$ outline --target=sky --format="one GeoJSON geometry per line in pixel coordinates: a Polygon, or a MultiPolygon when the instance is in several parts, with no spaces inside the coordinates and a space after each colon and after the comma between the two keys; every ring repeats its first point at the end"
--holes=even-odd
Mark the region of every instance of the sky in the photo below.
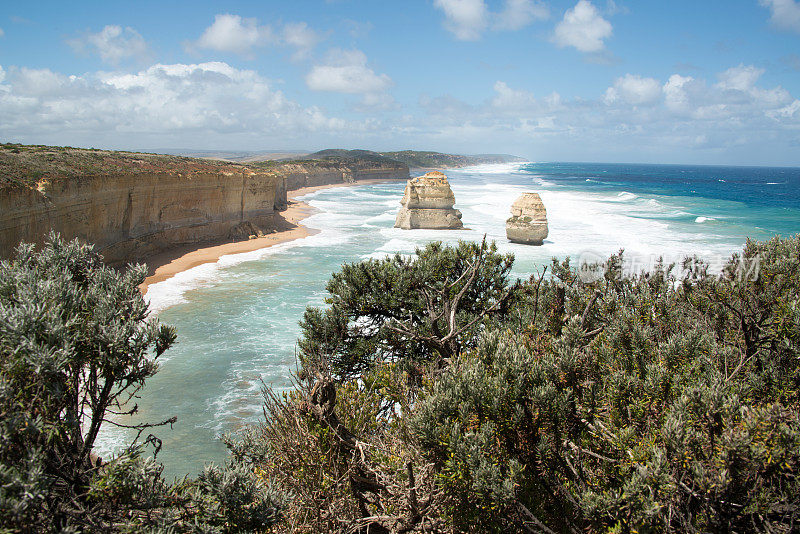
{"type": "Polygon", "coordinates": [[[408,0],[180,1],[4,2],[0,9],[0,141],[121,149],[268,150],[316,150],[335,147],[380,150],[416,149],[458,153],[510,153],[536,161],[573,161],[800,166],[800,4],[799,0],[408,0]]]}

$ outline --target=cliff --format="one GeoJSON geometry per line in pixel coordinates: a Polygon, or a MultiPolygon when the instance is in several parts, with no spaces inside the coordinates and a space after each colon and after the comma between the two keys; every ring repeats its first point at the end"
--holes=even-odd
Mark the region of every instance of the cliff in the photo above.
{"type": "Polygon", "coordinates": [[[506,230],[507,238],[512,242],[531,245],[541,245],[548,234],[548,226],[545,206],[537,193],[524,193],[512,204],[511,211],[512,216],[506,222],[506,230]]]}
{"type": "Polygon", "coordinates": [[[285,187],[289,190],[344,182],[349,183],[371,179],[408,179],[409,175],[408,165],[385,158],[353,157],[317,157],[313,154],[307,158],[285,161],[274,161],[253,163],[248,166],[257,169],[266,169],[285,177],[285,187]]]}
{"type": "Polygon", "coordinates": [[[0,145],[0,258],[8,258],[20,241],[40,242],[52,228],[67,238],[76,237],[95,244],[108,262],[113,264],[143,260],[156,253],[179,246],[242,238],[258,230],[268,231],[283,222],[276,212],[286,207],[286,191],[312,185],[325,185],[371,178],[408,178],[406,165],[374,166],[366,162],[352,165],[305,162],[250,166],[227,162],[162,155],[55,147],[13,145],[0,145]]]}
{"type": "Polygon", "coordinates": [[[459,229],[463,227],[461,211],[454,209],[455,199],[446,177],[442,172],[434,171],[408,181],[401,201],[402,207],[398,213],[396,220],[395,227],[406,229],[459,229]]]}

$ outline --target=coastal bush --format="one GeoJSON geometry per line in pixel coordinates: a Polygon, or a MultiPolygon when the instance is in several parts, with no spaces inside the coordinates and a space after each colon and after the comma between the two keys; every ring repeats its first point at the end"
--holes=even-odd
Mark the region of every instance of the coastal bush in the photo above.
{"type": "Polygon", "coordinates": [[[157,369],[156,359],[175,341],[175,330],[151,318],[139,288],[146,275],[145,266],[133,266],[120,273],[104,265],[92,246],[50,235],[40,250],[29,244],[20,245],[13,260],[0,262],[0,532],[105,532],[168,528],[177,532],[230,532],[263,530],[276,520],[279,498],[248,466],[233,464],[222,469],[210,467],[195,480],[186,479],[170,485],[161,478],[162,466],[143,454],[147,444],[160,448],[160,441],[151,435],[140,441],[139,436],[159,423],[128,426],[139,434],[118,457],[103,462],[92,454],[102,425],[123,425],[121,417],[137,412],[135,396],[157,369]]]}
{"type": "Polygon", "coordinates": [[[585,277],[568,262],[553,261],[548,272],[510,288],[506,277],[511,260],[485,245],[431,246],[418,252],[417,258],[394,258],[346,266],[329,282],[329,309],[307,311],[296,390],[279,397],[266,391],[265,420],[244,433],[232,451],[294,496],[286,508],[286,520],[299,531],[404,532],[621,532],[794,531],[800,507],[800,237],[749,243],[715,276],[696,257],[679,266],[659,264],[649,273],[623,274],[624,254],[611,256],[595,277],[585,277]],[[448,352],[424,344],[437,334],[432,318],[453,299],[448,287],[473,302],[457,324],[469,324],[448,352]],[[456,270],[452,258],[469,258],[456,270]]]}
{"type": "Polygon", "coordinates": [[[121,274],[105,266],[89,246],[63,241],[53,234],[38,253],[32,245],[20,245],[13,260],[0,263],[0,419],[1,506],[3,523],[20,528],[45,522],[62,529],[85,510],[88,485],[97,467],[91,455],[100,427],[112,413],[129,413],[136,410],[127,403],[157,369],[152,353],[158,356],[174,342],[175,331],[148,318],[147,306],[137,288],[145,276],[144,267],[136,266],[121,274]]]}
{"type": "Polygon", "coordinates": [[[462,242],[455,247],[446,247],[436,241],[417,251],[414,258],[397,255],[383,259],[343,265],[341,271],[333,274],[327,285],[327,309],[308,308],[301,323],[303,335],[299,343],[301,359],[305,369],[320,365],[320,356],[338,380],[347,380],[356,377],[379,362],[443,362],[457,354],[474,340],[480,319],[489,314],[497,315],[505,313],[509,295],[508,276],[513,260],[512,256],[498,254],[495,243],[481,244],[462,242]]]}

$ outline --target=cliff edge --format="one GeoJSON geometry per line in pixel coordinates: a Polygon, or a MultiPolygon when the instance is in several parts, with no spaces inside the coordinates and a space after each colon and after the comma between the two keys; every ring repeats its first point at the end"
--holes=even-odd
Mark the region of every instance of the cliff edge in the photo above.
{"type": "Polygon", "coordinates": [[[10,257],[19,241],[40,243],[51,229],[70,239],[75,237],[94,244],[108,263],[115,264],[137,261],[175,247],[247,238],[247,234],[269,230],[285,225],[277,211],[286,207],[288,190],[310,185],[326,185],[370,178],[408,178],[408,166],[395,162],[395,166],[336,165],[300,162],[271,165],[245,165],[229,162],[154,154],[59,147],[0,144],[0,258],[10,257]]]}

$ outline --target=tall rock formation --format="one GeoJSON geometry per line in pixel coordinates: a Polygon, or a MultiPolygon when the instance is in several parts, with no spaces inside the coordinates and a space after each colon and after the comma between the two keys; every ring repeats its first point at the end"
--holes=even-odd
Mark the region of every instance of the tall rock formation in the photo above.
{"type": "Polygon", "coordinates": [[[455,199],[446,177],[442,172],[434,171],[408,181],[402,201],[402,207],[397,215],[395,227],[406,229],[458,229],[463,228],[461,211],[453,208],[455,199]]]}
{"type": "Polygon", "coordinates": [[[548,229],[546,209],[538,193],[523,193],[512,205],[511,210],[512,216],[506,222],[506,231],[507,237],[511,242],[532,245],[541,245],[548,234],[548,229]]]}

